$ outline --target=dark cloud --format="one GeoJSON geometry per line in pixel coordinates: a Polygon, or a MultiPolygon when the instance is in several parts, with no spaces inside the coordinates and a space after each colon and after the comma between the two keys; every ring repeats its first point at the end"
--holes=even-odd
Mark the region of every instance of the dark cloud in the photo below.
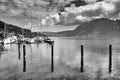
{"type": "Polygon", "coordinates": [[[51,16],[49,19],[45,18],[52,15],[52,19],[53,19],[55,25],[59,25],[58,24],[63,26],[64,25],[70,26],[71,25],[82,24],[80,23],[85,22],[96,19],[97,18],[115,18],[120,17],[120,16],[117,15],[120,13],[120,1],[118,0],[0,0],[0,18],[2,15],[2,17],[14,19],[18,20],[27,19],[30,21],[31,19],[35,20],[39,20],[39,22],[40,24],[43,18],[47,19],[45,21],[48,26],[47,21],[51,22],[51,16]],[[63,9],[64,10],[59,11],[59,15],[55,15],[58,14],[57,10],[59,7],[63,9]],[[75,5],[72,5],[73,4],[75,5]],[[54,16],[56,17],[53,17],[54,16]]]}
{"type": "Polygon", "coordinates": [[[105,0],[97,0],[97,2],[100,2],[105,0]]]}
{"type": "MultiPolygon", "coordinates": [[[[62,25],[64,24],[65,25],[69,25],[82,24],[80,23],[85,22],[100,18],[108,18],[110,19],[114,17],[115,18],[120,12],[119,0],[110,0],[112,1],[106,0],[99,1],[95,0],[82,0],[86,2],[86,3],[88,3],[82,6],[77,7],[75,6],[66,7],[65,10],[65,14],[62,14],[62,18],[60,18],[60,22],[57,22],[62,25]]],[[[74,2],[76,1],[71,1],[74,2]]]]}
{"type": "Polygon", "coordinates": [[[70,7],[72,5],[70,4],[75,4],[76,7],[87,5],[88,4],[84,1],[80,0],[74,0],[76,1],[72,1],[68,4],[64,6],[66,7],[70,7]]]}

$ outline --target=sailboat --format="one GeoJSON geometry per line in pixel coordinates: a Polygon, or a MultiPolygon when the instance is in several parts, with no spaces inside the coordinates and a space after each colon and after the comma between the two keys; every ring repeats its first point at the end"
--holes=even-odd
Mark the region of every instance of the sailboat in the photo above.
{"type": "MultiPolygon", "coordinates": [[[[44,42],[49,44],[52,45],[54,44],[54,40],[51,39],[51,38],[44,34],[43,36],[44,38],[43,42],[44,40],[44,42]]],[[[48,30],[47,28],[47,32],[50,32],[48,30]]]]}
{"type": "Polygon", "coordinates": [[[8,24],[4,23],[4,36],[3,43],[6,44],[10,44],[14,43],[17,39],[17,37],[15,36],[11,36],[9,37],[5,35],[9,34],[7,32],[7,25],[8,24]]]}
{"type": "MultiPolygon", "coordinates": [[[[31,38],[31,35],[33,34],[30,33],[30,38],[26,38],[24,34],[25,34],[24,28],[25,28],[25,25],[22,29],[22,37],[18,39],[17,43],[20,44],[30,44],[34,43],[34,39],[31,38]]],[[[29,25],[30,26],[30,30],[31,32],[32,27],[31,29],[31,23],[28,23],[27,27],[26,25],[27,29],[29,25]]]]}

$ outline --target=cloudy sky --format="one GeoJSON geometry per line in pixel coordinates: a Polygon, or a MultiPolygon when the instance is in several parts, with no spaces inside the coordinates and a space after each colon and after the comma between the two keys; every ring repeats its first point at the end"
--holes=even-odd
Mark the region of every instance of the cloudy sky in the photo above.
{"type": "Polygon", "coordinates": [[[71,30],[75,28],[82,23],[90,21],[95,19],[102,18],[114,19],[115,20],[120,18],[120,0],[0,0],[0,19],[10,24],[13,24],[18,26],[21,27],[30,28],[28,27],[32,26],[32,31],[54,31],[54,32],[66,30],[71,30]]]}

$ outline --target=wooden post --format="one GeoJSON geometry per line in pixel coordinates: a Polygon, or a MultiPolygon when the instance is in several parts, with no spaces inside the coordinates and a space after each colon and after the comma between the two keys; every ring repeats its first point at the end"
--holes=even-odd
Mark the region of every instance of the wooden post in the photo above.
{"type": "Polygon", "coordinates": [[[20,47],[20,44],[18,42],[18,59],[21,59],[20,47]]]}
{"type": "Polygon", "coordinates": [[[111,75],[112,69],[112,45],[109,45],[109,69],[108,71],[111,75]]]}
{"type": "Polygon", "coordinates": [[[3,41],[1,43],[4,47],[4,41],[3,41]]]}
{"type": "Polygon", "coordinates": [[[23,47],[23,72],[26,72],[26,48],[24,44],[23,47]]]}
{"type": "Polygon", "coordinates": [[[51,45],[51,72],[54,72],[54,45],[51,45]]]}
{"type": "Polygon", "coordinates": [[[81,68],[80,70],[83,74],[84,70],[84,47],[85,46],[81,45],[81,68]]]}

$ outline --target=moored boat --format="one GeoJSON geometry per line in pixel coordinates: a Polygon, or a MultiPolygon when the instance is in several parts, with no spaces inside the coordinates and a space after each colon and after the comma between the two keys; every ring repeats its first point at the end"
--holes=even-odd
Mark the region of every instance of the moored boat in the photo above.
{"type": "Polygon", "coordinates": [[[6,38],[3,40],[4,44],[12,44],[16,42],[17,41],[17,37],[15,36],[10,37],[6,38]]]}
{"type": "Polygon", "coordinates": [[[51,39],[47,37],[44,39],[44,42],[49,44],[52,45],[54,44],[54,41],[51,39]]]}

